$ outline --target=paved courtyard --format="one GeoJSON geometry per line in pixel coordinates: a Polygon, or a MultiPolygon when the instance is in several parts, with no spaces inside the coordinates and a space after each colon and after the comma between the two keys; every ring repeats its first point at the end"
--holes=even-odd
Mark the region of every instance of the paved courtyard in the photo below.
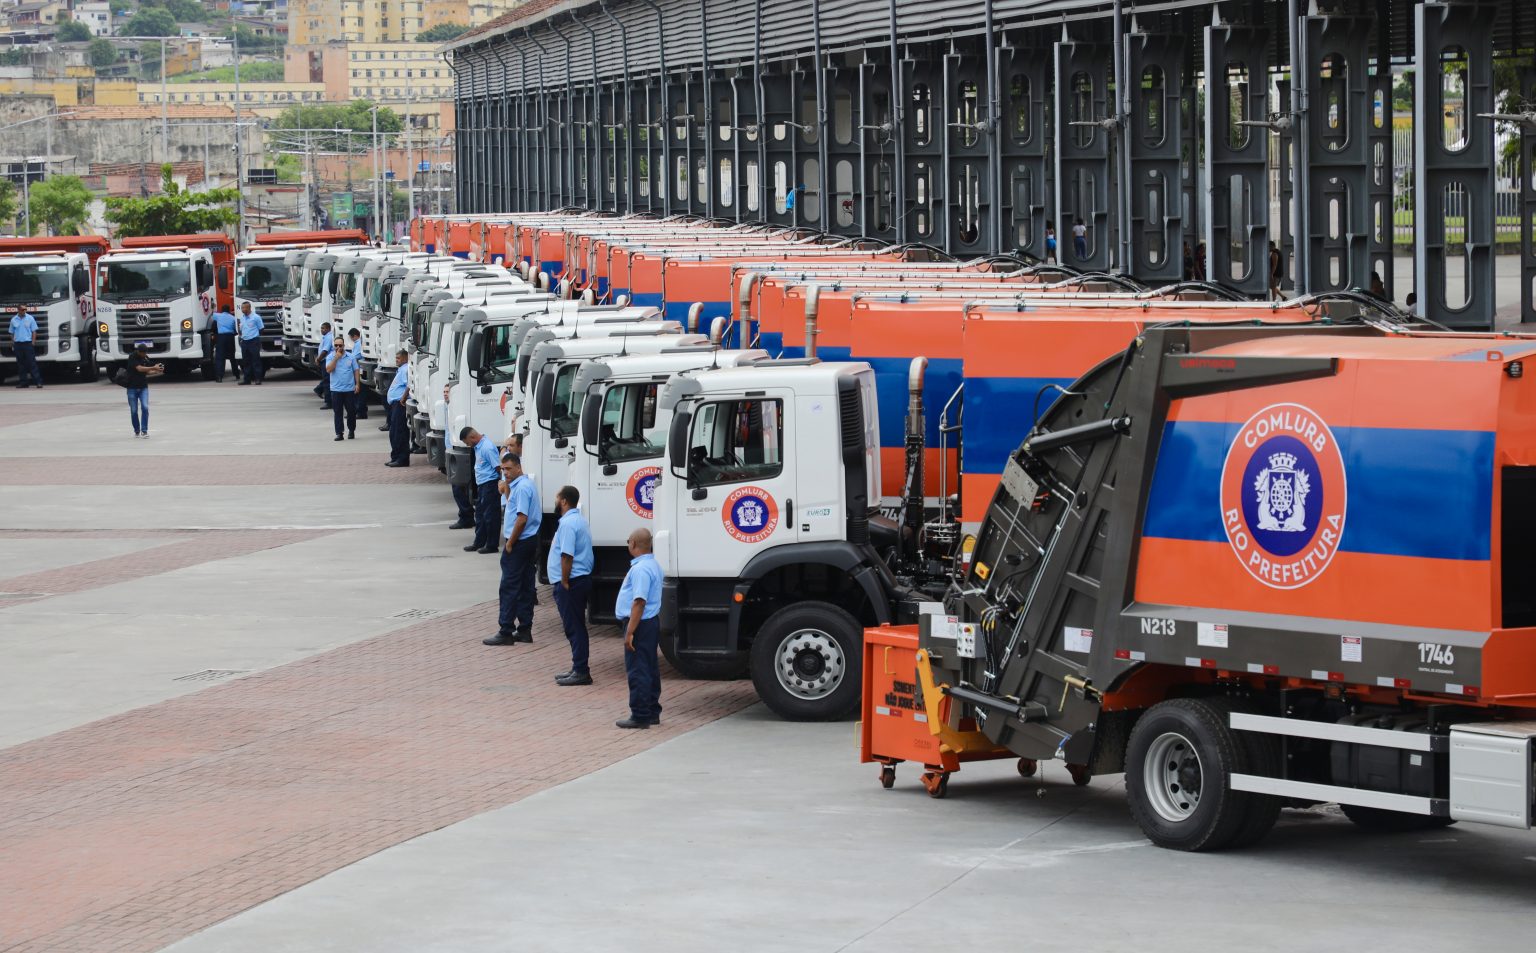
{"type": "Polygon", "coordinates": [[[238,953],[264,951],[873,951],[936,942],[954,948],[1015,944],[1053,949],[1168,950],[1240,942],[1257,950],[1373,945],[1405,938],[1424,948],[1526,944],[1536,889],[1536,836],[1471,826],[1392,838],[1359,834],[1331,809],[1291,812],[1258,850],[1192,857],[1150,848],[1128,818],[1118,777],[1075,788],[1057,764],[1024,782],[1007,763],[967,766],[942,802],[928,799],[908,768],[889,792],[857,758],[854,724],[790,725],[769,718],[745,682],[665,681],[663,729],[624,733],[610,727],[626,708],[617,634],[597,630],[593,688],[559,690],[550,679],[569,660],[546,598],[531,646],[490,650],[479,643],[494,625],[495,560],[464,553],[442,477],[425,466],[388,470],[378,416],[340,444],[304,382],[278,374],[261,388],[174,381],[152,387],[153,438],[132,438],[121,389],[101,383],[0,394],[0,951],[238,953]]]}

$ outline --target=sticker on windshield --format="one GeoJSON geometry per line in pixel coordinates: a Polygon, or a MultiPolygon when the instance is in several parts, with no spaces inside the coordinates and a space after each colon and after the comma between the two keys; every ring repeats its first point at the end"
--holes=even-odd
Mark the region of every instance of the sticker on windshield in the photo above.
{"type": "Polygon", "coordinates": [[[654,501],[657,486],[660,480],[661,468],[652,466],[639,468],[628,479],[626,490],[626,502],[633,513],[648,519],[653,518],[654,501]]]}
{"type": "Polygon", "coordinates": [[[725,499],[721,509],[722,522],[727,533],[736,540],[746,543],[756,543],[764,540],[776,529],[779,518],[777,504],[769,492],[756,486],[744,486],[733,491],[725,499]]]}

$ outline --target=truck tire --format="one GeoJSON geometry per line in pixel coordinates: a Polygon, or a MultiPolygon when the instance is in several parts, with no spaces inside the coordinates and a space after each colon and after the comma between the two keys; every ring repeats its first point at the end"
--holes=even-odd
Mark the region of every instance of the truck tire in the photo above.
{"type": "Polygon", "coordinates": [[[793,604],[775,612],[760,628],[750,648],[752,679],[762,701],[779,716],[790,721],[821,721],[845,718],[857,711],[861,690],[862,625],[849,613],[837,605],[812,601],[793,604]]]}
{"type": "Polygon", "coordinates": [[[90,347],[84,350],[83,356],[77,369],[78,380],[83,383],[93,382],[99,377],[99,372],[95,352],[95,340],[83,340],[81,343],[83,348],[87,343],[90,347]]]}
{"type": "Polygon", "coordinates": [[[1444,828],[1456,823],[1452,818],[1407,813],[1354,805],[1340,805],[1341,812],[1356,826],[1362,830],[1374,833],[1405,833],[1444,828]]]}
{"type": "Polygon", "coordinates": [[[1229,710],[1221,699],[1172,699],[1153,706],[1138,720],[1129,740],[1126,769],[1127,798],[1132,816],[1152,843],[1165,848],[1188,851],[1211,851],[1231,846],[1245,830],[1253,805],[1250,796],[1230,789],[1230,775],[1246,772],[1248,759],[1245,743],[1229,725],[1229,710]]]}
{"type": "Polygon", "coordinates": [[[702,660],[694,658],[681,658],[676,654],[675,640],[664,636],[661,640],[661,652],[668,662],[680,675],[692,680],[709,680],[714,681],[735,680],[745,677],[749,671],[749,662],[748,653],[742,652],[717,660],[702,660]]]}
{"type": "MultiPolygon", "coordinates": [[[[1228,846],[1232,848],[1242,848],[1252,846],[1262,841],[1277,821],[1283,802],[1278,796],[1244,793],[1248,808],[1245,818],[1228,846]]],[[[1274,736],[1248,731],[1236,731],[1236,735],[1243,744],[1246,757],[1245,773],[1279,778],[1282,773],[1282,757],[1278,740],[1274,736]]],[[[1235,711],[1258,713],[1256,706],[1228,699],[1213,699],[1226,704],[1221,706],[1226,716],[1235,711]]]]}

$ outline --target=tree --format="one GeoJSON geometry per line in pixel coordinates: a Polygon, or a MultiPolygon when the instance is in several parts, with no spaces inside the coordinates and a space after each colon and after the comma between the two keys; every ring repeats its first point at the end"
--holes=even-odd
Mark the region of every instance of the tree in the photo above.
{"type": "Polygon", "coordinates": [[[27,49],[14,47],[0,52],[0,66],[26,66],[30,64],[30,53],[27,49]]]}
{"type": "MultiPolygon", "coordinates": [[[[342,104],[296,105],[283,110],[273,122],[273,130],[349,130],[355,133],[364,133],[363,137],[318,133],[312,135],[310,141],[311,147],[324,151],[366,152],[371,143],[370,138],[373,128],[372,103],[365,99],[342,104]]],[[[397,134],[405,127],[401,115],[386,107],[378,109],[377,129],[381,133],[397,134]]],[[[393,134],[383,137],[387,145],[394,140],[393,134]]]]}
{"type": "Polygon", "coordinates": [[[276,172],[279,182],[287,184],[298,183],[302,181],[303,173],[303,164],[300,157],[291,153],[279,153],[271,161],[271,166],[276,172]]]}
{"type": "Polygon", "coordinates": [[[92,40],[93,35],[85,24],[71,20],[66,20],[59,22],[56,33],[56,38],[62,42],[86,42],[92,40]]]}
{"type": "Polygon", "coordinates": [[[121,237],[183,234],[221,230],[238,222],[239,214],[232,206],[238,199],[238,189],[233,187],[194,192],[184,190],[173,181],[171,164],[161,166],[162,193],[144,198],[107,198],[105,216],[121,237]]]}
{"type": "Polygon", "coordinates": [[[90,41],[88,48],[88,58],[92,66],[98,69],[113,65],[117,60],[117,51],[114,45],[106,38],[99,37],[90,41]]]}
{"type": "Polygon", "coordinates": [[[168,10],[162,7],[142,7],[119,29],[119,35],[126,36],[165,37],[174,37],[180,33],[174,15],[168,10]]]}
{"type": "Polygon", "coordinates": [[[209,15],[203,5],[193,0],[143,0],[142,6],[146,8],[155,7],[161,7],[169,11],[177,21],[186,22],[201,22],[206,20],[209,15]]]}
{"type": "Polygon", "coordinates": [[[416,42],[429,43],[444,43],[457,38],[470,28],[466,25],[447,23],[442,23],[420,32],[416,36],[416,42]]]}
{"type": "Polygon", "coordinates": [[[281,37],[272,35],[260,35],[248,27],[237,24],[231,29],[226,29],[225,34],[226,38],[236,39],[241,52],[253,52],[264,50],[276,49],[283,46],[283,41],[281,37]]]}
{"type": "Polygon", "coordinates": [[[94,196],[78,176],[59,175],[50,177],[29,187],[30,217],[34,233],[44,225],[52,235],[77,234],[87,218],[89,205],[94,196]]]}
{"type": "Polygon", "coordinates": [[[0,223],[10,224],[15,220],[19,206],[16,185],[7,178],[0,178],[0,223]]]}

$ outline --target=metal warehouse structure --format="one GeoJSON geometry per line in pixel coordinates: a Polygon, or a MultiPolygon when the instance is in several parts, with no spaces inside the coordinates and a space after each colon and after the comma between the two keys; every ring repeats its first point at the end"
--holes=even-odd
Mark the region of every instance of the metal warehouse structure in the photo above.
{"type": "Polygon", "coordinates": [[[1536,4],[1529,0],[1282,0],[1152,0],[533,0],[449,45],[456,80],[459,194],[462,211],[484,213],[574,208],[768,223],[900,243],[923,242],[955,255],[1020,254],[1043,258],[1052,226],[1062,264],[1089,270],[1115,269],[1151,283],[1179,279],[1193,253],[1215,280],[1258,296],[1269,290],[1271,241],[1281,252],[1287,283],[1303,293],[1370,287],[1372,273],[1417,293],[1421,314],[1455,326],[1490,327],[1495,319],[1495,175],[1502,141],[1518,146],[1522,321],[1536,320],[1536,257],[1532,244],[1536,117],[1505,116],[1536,100],[1536,4]],[[1409,169],[1392,168],[1393,81],[1410,76],[1415,147],[1409,169]],[[1394,197],[1411,196],[1413,268],[1393,266],[1394,197]],[[1080,220],[1087,231],[1079,248],[1072,229],[1080,220]]]}

